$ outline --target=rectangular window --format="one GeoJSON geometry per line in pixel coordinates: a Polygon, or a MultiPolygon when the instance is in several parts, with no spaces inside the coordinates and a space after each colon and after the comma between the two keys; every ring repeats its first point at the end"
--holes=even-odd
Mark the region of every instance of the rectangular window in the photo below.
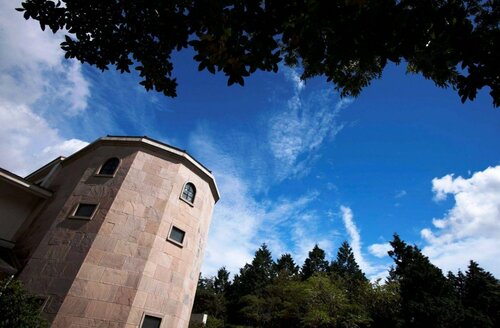
{"type": "Polygon", "coordinates": [[[143,321],[141,328],[159,328],[161,324],[161,318],[156,317],[148,315],[145,315],[143,321]]]}
{"type": "Polygon", "coordinates": [[[182,245],[184,240],[185,234],[185,232],[178,228],[174,226],[172,226],[168,239],[178,244],[182,245]]]}
{"type": "Polygon", "coordinates": [[[92,219],[92,218],[96,211],[98,204],[80,203],[76,208],[74,212],[70,217],[71,218],[84,219],[88,219],[88,220],[92,219]]]}

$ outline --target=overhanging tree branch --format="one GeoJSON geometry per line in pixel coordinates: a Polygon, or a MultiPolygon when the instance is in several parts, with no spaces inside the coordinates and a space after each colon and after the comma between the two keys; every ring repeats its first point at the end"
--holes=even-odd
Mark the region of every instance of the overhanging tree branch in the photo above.
{"type": "Polygon", "coordinates": [[[153,89],[175,98],[177,83],[173,75],[172,52],[191,47],[195,52],[194,60],[199,63],[199,70],[221,71],[228,77],[228,84],[244,84],[244,78],[258,70],[277,72],[279,63],[303,68],[302,79],[321,76],[332,82],[342,96],[356,96],[374,79],[379,78],[388,63],[407,63],[407,71],[420,74],[434,81],[437,86],[454,88],[463,102],[474,99],[479,89],[488,87],[495,107],[500,105],[500,28],[500,2],[476,0],[332,0],[328,1],[314,0],[172,0],[118,0],[112,1],[90,0],[25,0],[18,9],[28,19],[38,20],[42,29],[49,27],[54,33],[65,29],[69,34],[61,45],[68,58],[75,58],[106,71],[112,65],[121,72],[130,72],[130,66],[134,66],[143,80],[139,82],[148,90],[153,89]]]}

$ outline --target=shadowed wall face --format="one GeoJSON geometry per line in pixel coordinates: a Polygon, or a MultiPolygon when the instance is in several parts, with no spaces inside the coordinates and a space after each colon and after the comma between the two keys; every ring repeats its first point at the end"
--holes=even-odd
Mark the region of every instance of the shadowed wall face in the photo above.
{"type": "Polygon", "coordinates": [[[44,312],[49,320],[53,319],[58,311],[86,257],[96,236],[99,231],[136,154],[137,150],[119,147],[101,147],[63,166],[48,188],[54,191],[53,197],[47,200],[40,212],[28,229],[18,241],[15,251],[22,262],[28,261],[20,276],[26,286],[31,292],[47,298],[44,312]],[[122,158],[120,167],[112,179],[95,178],[96,169],[108,158],[110,153],[117,154],[122,158]],[[68,219],[79,203],[94,203],[99,204],[97,210],[91,220],[68,219]]]}

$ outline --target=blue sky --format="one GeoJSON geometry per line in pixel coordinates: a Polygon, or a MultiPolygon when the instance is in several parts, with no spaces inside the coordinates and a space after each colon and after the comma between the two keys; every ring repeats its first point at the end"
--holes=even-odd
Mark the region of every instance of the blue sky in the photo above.
{"type": "Polygon", "coordinates": [[[175,73],[179,81],[178,97],[173,99],[141,89],[136,76],[100,71],[73,61],[65,61],[58,45],[61,37],[42,32],[34,22],[27,22],[16,12],[9,9],[8,1],[0,0],[0,153],[0,166],[20,174],[25,174],[59,155],[68,155],[103,135],[145,135],[187,150],[214,172],[222,197],[215,210],[203,270],[204,274],[212,274],[223,264],[233,273],[251,258],[261,243],[266,242],[275,256],[289,251],[300,265],[316,242],[332,257],[343,239],[351,243],[358,261],[370,277],[382,277],[391,261],[385,254],[388,242],[396,231],[406,241],[417,244],[443,270],[465,269],[468,261],[474,259],[498,277],[500,273],[500,134],[500,110],[493,108],[487,92],[481,92],[476,101],[462,104],[454,91],[436,88],[432,82],[415,75],[406,75],[403,67],[391,66],[356,99],[340,99],[332,86],[320,78],[302,82],[298,77],[300,71],[282,67],[279,74],[258,73],[246,80],[244,87],[227,87],[224,76],[198,71],[189,50],[175,56],[175,73]]]}

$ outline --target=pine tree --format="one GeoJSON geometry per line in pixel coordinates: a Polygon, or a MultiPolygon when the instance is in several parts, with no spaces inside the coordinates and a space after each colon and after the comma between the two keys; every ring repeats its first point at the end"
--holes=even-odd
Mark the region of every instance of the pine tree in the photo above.
{"type": "Polygon", "coordinates": [[[470,261],[466,274],[462,276],[462,287],[460,291],[460,298],[465,310],[465,315],[463,327],[476,328],[488,328],[499,327],[500,323],[500,282],[490,273],[481,268],[476,262],[470,261]]]}
{"type": "Polygon", "coordinates": [[[271,253],[264,242],[256,252],[251,264],[247,267],[244,271],[240,272],[240,280],[245,294],[253,293],[257,293],[263,290],[271,281],[274,276],[274,271],[273,269],[274,265],[271,254],[271,253]]]}
{"type": "Polygon", "coordinates": [[[303,264],[301,272],[302,280],[306,280],[314,274],[322,272],[327,272],[329,264],[327,260],[325,260],[325,253],[323,249],[319,248],[317,244],[316,244],[313,249],[309,252],[308,257],[303,264]]]}
{"type": "Polygon", "coordinates": [[[230,285],[229,277],[231,273],[227,271],[225,267],[221,267],[218,271],[213,283],[214,285],[214,289],[217,294],[224,294],[227,290],[230,285]]]}
{"type": "Polygon", "coordinates": [[[415,246],[410,246],[400,239],[398,235],[394,235],[394,239],[391,243],[393,250],[389,252],[395,263],[395,267],[391,270],[390,275],[391,280],[399,282],[400,290],[402,319],[404,320],[404,326],[414,328],[433,328],[456,327],[461,320],[462,314],[462,309],[455,295],[452,284],[443,275],[440,269],[430,263],[427,257],[423,255],[419,249],[415,246]]]}
{"type": "Polygon", "coordinates": [[[274,269],[279,279],[292,279],[298,276],[299,270],[299,268],[295,263],[291,255],[287,253],[281,256],[277,261],[274,269]]]}
{"type": "Polygon", "coordinates": [[[364,274],[359,267],[355,259],[354,255],[350,246],[348,242],[344,241],[338,251],[336,260],[332,262],[331,267],[331,272],[338,275],[343,278],[353,281],[368,281],[364,274]]]}

